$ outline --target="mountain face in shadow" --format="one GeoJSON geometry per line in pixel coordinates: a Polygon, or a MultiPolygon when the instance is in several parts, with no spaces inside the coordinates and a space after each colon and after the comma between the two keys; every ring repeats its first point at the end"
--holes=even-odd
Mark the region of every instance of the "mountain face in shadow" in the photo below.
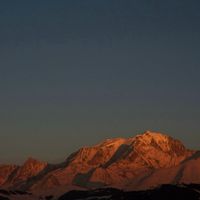
{"type": "Polygon", "coordinates": [[[172,185],[162,185],[162,186],[153,190],[139,191],[132,191],[126,192],[121,190],[110,188],[93,190],[89,191],[71,191],[61,196],[58,200],[88,200],[90,199],[97,200],[95,199],[113,200],[162,200],[176,199],[187,200],[199,200],[200,196],[200,185],[182,185],[178,186],[172,185]]]}
{"type": "Polygon", "coordinates": [[[0,190],[0,200],[97,200],[101,199],[106,200],[161,200],[159,199],[167,200],[171,199],[192,200],[200,200],[200,184],[191,184],[189,185],[163,185],[159,187],[152,189],[141,191],[126,191],[113,188],[104,188],[92,190],[73,190],[65,193],[58,197],[53,195],[39,195],[21,191],[17,190],[0,190]]]}
{"type": "Polygon", "coordinates": [[[130,138],[122,138],[108,139],[96,145],[82,148],[70,155],[64,162],[57,164],[50,164],[30,158],[21,166],[9,165],[0,165],[0,188],[8,190],[13,190],[28,191],[32,193],[43,193],[47,190],[47,193],[59,195],[67,191],[74,190],[93,190],[99,188],[116,188],[127,191],[146,190],[150,188],[155,188],[164,184],[192,184],[190,183],[200,184],[200,152],[187,149],[181,142],[166,135],[149,131],[130,138]]]}

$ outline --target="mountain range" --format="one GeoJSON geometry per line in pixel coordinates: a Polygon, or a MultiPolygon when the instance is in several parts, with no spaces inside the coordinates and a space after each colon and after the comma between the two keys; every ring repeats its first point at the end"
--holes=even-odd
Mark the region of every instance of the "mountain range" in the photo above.
{"type": "Polygon", "coordinates": [[[96,145],[88,147],[83,147],[66,158],[63,163],[55,164],[51,164],[30,158],[21,166],[0,164],[0,188],[6,190],[14,190],[27,191],[36,194],[53,194],[58,196],[67,191],[74,190],[91,190],[99,188],[115,188],[130,191],[145,190],[157,187],[164,184],[178,185],[183,184],[200,184],[200,151],[187,149],[180,141],[164,134],[150,131],[146,131],[133,137],[127,138],[122,138],[108,139],[96,145]]]}

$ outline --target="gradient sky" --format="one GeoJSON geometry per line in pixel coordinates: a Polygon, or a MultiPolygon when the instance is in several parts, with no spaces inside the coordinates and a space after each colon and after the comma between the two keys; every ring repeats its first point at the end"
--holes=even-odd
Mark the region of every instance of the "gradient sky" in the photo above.
{"type": "Polygon", "coordinates": [[[92,145],[106,138],[119,137],[129,137],[146,130],[153,130],[163,132],[181,140],[190,148],[200,148],[200,0],[194,0],[56,0],[1,0],[0,5],[0,151],[0,163],[9,162],[20,163],[30,156],[51,162],[57,162],[63,160],[67,155],[83,145],[92,145]]]}

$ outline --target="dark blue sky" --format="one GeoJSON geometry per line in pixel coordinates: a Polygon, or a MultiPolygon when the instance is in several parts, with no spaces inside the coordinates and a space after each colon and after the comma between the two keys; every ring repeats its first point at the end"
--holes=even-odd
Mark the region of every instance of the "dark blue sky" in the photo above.
{"type": "Polygon", "coordinates": [[[64,159],[67,155],[81,146],[93,144],[106,138],[119,137],[129,137],[148,129],[163,132],[180,139],[188,146],[192,148],[200,148],[200,36],[200,0],[170,0],[73,0],[17,0],[6,0],[0,2],[0,133],[0,142],[1,162],[21,162],[28,156],[54,162],[64,159]]]}

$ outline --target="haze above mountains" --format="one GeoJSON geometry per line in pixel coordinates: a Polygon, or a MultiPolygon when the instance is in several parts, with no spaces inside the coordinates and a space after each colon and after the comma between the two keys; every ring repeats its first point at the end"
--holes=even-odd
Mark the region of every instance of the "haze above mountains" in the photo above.
{"type": "Polygon", "coordinates": [[[25,191],[30,191],[34,193],[53,193],[58,195],[73,189],[91,189],[109,187],[117,188],[125,190],[143,190],[156,187],[163,184],[181,184],[200,183],[200,152],[188,149],[178,140],[163,134],[154,132],[146,131],[145,133],[129,138],[120,138],[108,139],[96,145],[88,147],[83,147],[69,156],[64,162],[57,164],[51,164],[30,158],[21,166],[13,165],[0,165],[0,187],[3,189],[15,189],[25,191]]]}

